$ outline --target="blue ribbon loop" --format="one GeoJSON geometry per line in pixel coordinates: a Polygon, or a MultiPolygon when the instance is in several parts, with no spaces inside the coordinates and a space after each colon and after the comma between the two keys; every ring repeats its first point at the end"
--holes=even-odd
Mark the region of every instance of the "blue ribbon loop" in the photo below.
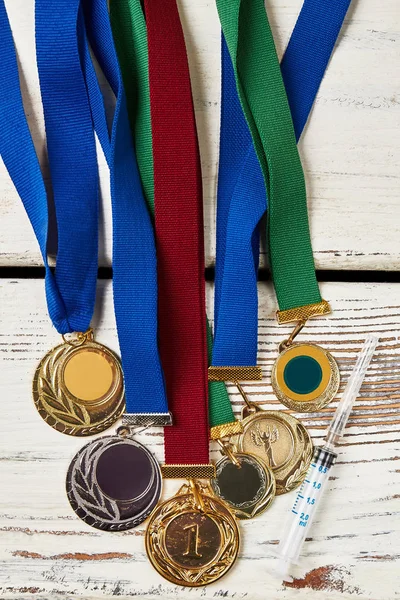
{"type": "Polygon", "coordinates": [[[45,286],[49,314],[58,332],[62,334],[73,331],[84,331],[89,327],[94,308],[97,271],[97,227],[98,181],[94,135],[75,38],[78,2],[61,2],[58,8],[66,8],[60,21],[66,38],[64,53],[58,44],[57,10],[49,12],[49,19],[43,28],[40,24],[43,1],[36,2],[36,15],[39,22],[37,42],[38,63],[45,117],[49,160],[58,228],[57,268],[54,276],[49,266],[47,254],[48,225],[49,221],[47,194],[39,163],[26,119],[21,95],[17,63],[12,34],[3,0],[0,2],[0,50],[2,58],[0,102],[0,152],[7,169],[22,200],[38,241],[46,271],[45,286]],[[47,44],[49,53],[47,65],[43,64],[47,44]],[[61,70],[66,69],[68,77],[62,82],[61,70]],[[54,70],[58,60],[60,70],[54,70]]]}
{"type": "Polygon", "coordinates": [[[85,57],[88,91],[95,127],[110,169],[113,222],[113,279],[114,305],[125,380],[127,413],[168,413],[164,379],[158,351],[157,336],[157,269],[154,233],[150,217],[143,193],[130,129],[124,89],[113,40],[106,0],[85,0],[84,5],[85,23],[91,48],[116,97],[116,106],[110,137],[108,133],[107,124],[101,93],[86,44],[85,57]]]}
{"type": "MultiPolygon", "coordinates": [[[[241,107],[236,88],[233,69],[226,43],[222,36],[222,48],[221,53],[222,75],[221,117],[217,209],[217,239],[214,316],[214,342],[212,360],[213,366],[255,366],[257,361],[258,299],[257,286],[257,274],[259,259],[260,222],[267,208],[267,196],[261,169],[253,145],[251,136],[241,107]]],[[[299,139],[306,123],[351,0],[305,0],[294,29],[281,64],[281,70],[289,101],[297,141],[299,139]]]]}
{"type": "Polygon", "coordinates": [[[114,303],[125,381],[126,413],[168,413],[164,382],[157,345],[157,277],[154,232],[143,194],[128,119],[125,96],[111,33],[106,0],[36,0],[36,38],[38,66],[44,109],[49,159],[56,211],[58,234],[57,262],[54,276],[47,260],[48,210],[46,189],[23,108],[15,49],[4,1],[0,0],[0,48],[2,59],[0,101],[0,152],[7,169],[21,198],[37,238],[46,270],[45,286],[49,314],[58,332],[83,331],[90,325],[94,306],[97,271],[98,172],[96,160],[94,128],[98,136],[110,169],[113,222],[113,279],[114,303]],[[116,97],[116,107],[110,134],[108,129],[104,103],[89,50],[88,42],[116,97]]]}

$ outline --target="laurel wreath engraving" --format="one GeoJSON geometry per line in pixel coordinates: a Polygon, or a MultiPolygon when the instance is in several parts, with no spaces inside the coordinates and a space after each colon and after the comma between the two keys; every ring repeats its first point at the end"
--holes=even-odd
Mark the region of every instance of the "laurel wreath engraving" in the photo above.
{"type": "MultiPolygon", "coordinates": [[[[41,362],[36,371],[33,383],[33,390],[34,402],[41,417],[51,426],[63,433],[78,436],[92,435],[103,431],[115,423],[124,409],[124,403],[123,384],[120,395],[116,397],[112,409],[109,414],[91,412],[83,404],[76,400],[68,391],[62,381],[62,367],[65,363],[67,356],[76,349],[68,344],[62,344],[49,352],[41,362]]],[[[91,346],[101,346],[92,342],[91,346]]],[[[110,350],[105,349],[111,354],[110,350]]]]}
{"type": "Polygon", "coordinates": [[[189,494],[182,497],[178,495],[160,506],[148,528],[146,544],[149,555],[160,571],[177,583],[185,582],[194,585],[205,585],[217,579],[231,567],[237,555],[238,549],[238,534],[233,517],[228,516],[221,511],[221,504],[208,495],[202,495],[206,509],[205,514],[209,513],[217,523],[223,542],[216,561],[200,570],[180,567],[172,562],[165,545],[165,535],[168,522],[175,516],[189,510],[194,510],[193,496],[189,494]]]}
{"type": "MultiPolygon", "coordinates": [[[[109,438],[108,443],[104,445],[104,440],[88,444],[84,449],[78,460],[71,465],[72,469],[71,478],[71,484],[72,488],[70,492],[78,506],[89,515],[107,521],[117,521],[120,517],[120,512],[116,501],[111,500],[102,494],[95,478],[95,466],[98,458],[103,451],[108,447],[114,443],[113,438],[109,438]]],[[[114,441],[118,443],[118,438],[114,441]]]]}
{"type": "Polygon", "coordinates": [[[304,445],[304,449],[300,459],[300,463],[297,469],[287,478],[285,483],[283,489],[288,492],[295,488],[302,483],[306,475],[312,458],[313,452],[313,446],[309,437],[308,434],[305,437],[302,426],[297,428],[298,435],[304,445]]]}
{"type": "Polygon", "coordinates": [[[157,493],[146,511],[141,512],[133,517],[122,518],[118,502],[104,495],[99,486],[96,479],[96,464],[101,454],[111,446],[121,442],[121,438],[117,436],[110,436],[87,444],[75,457],[70,466],[67,477],[67,494],[72,507],[79,517],[90,525],[100,529],[105,529],[111,531],[120,531],[135,527],[146,519],[152,511],[158,499],[157,493]]]}
{"type": "Polygon", "coordinates": [[[211,480],[211,485],[216,495],[229,504],[236,517],[240,519],[249,519],[261,513],[269,507],[275,495],[276,484],[273,472],[267,464],[261,466],[258,462],[257,457],[252,457],[248,455],[236,455],[241,462],[246,461],[256,469],[260,480],[260,485],[253,499],[233,504],[223,493],[219,485],[219,478],[228,460],[230,459],[224,458],[216,464],[217,474],[216,478],[211,480]]]}
{"type": "MultiPolygon", "coordinates": [[[[276,495],[280,495],[290,491],[300,485],[304,479],[308,470],[313,454],[313,447],[311,439],[305,427],[296,419],[292,416],[276,411],[263,411],[255,415],[248,416],[242,423],[245,433],[250,426],[250,434],[253,444],[255,436],[251,435],[254,422],[260,419],[278,419],[284,422],[291,432],[292,438],[294,445],[291,459],[280,468],[274,469],[274,473],[276,480],[276,495]]],[[[246,451],[245,438],[245,434],[233,439],[241,451],[246,451]]],[[[248,449],[249,453],[254,453],[265,461],[265,457],[255,453],[253,449],[248,449]]]]}
{"type": "Polygon", "coordinates": [[[58,366],[61,360],[69,350],[68,346],[62,345],[53,352],[49,354],[42,364],[42,373],[38,380],[38,385],[42,403],[46,411],[51,414],[56,419],[74,426],[86,426],[90,425],[90,416],[86,408],[75,402],[65,394],[61,386],[58,385],[58,366]]]}

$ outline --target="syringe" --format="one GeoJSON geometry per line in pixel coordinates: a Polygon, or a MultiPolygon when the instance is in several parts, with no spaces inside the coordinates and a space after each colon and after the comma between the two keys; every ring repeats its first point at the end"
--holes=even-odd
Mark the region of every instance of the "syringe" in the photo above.
{"type": "Polygon", "coordinates": [[[307,475],[300,488],[293,505],[281,540],[277,548],[276,553],[280,559],[276,566],[276,570],[284,581],[294,581],[291,575],[293,565],[298,563],[303,544],[309,532],[310,526],[329,478],[330,470],[337,456],[334,450],[342,435],[379,339],[373,335],[369,335],[366,339],[346,386],[341,399],[328,429],[323,446],[316,448],[307,475]]]}

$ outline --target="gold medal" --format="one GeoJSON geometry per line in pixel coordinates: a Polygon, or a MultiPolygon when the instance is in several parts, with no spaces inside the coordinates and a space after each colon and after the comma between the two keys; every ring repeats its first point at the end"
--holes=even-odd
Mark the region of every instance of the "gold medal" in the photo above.
{"type": "Polygon", "coordinates": [[[56,347],[46,354],[37,368],[33,382],[33,396],[36,407],[40,415],[51,427],[63,433],[76,436],[87,436],[102,432],[114,424],[122,414],[125,404],[123,375],[119,359],[111,350],[93,340],[93,333],[91,329],[86,332],[77,334],[76,338],[69,340],[64,339],[64,343],[56,347]]]}
{"type": "Polygon", "coordinates": [[[192,587],[198,587],[214,582],[227,573],[236,560],[239,549],[239,530],[235,519],[225,504],[215,496],[208,485],[190,479],[189,484],[183,485],[176,495],[156,507],[151,516],[146,532],[146,551],[151,562],[157,571],[165,578],[175,584],[192,587]]]}
{"type": "Polygon", "coordinates": [[[287,407],[297,412],[315,412],[325,407],[335,396],[338,390],[340,382],[340,377],[338,365],[331,354],[319,346],[311,343],[295,343],[294,340],[306,325],[307,319],[321,315],[327,314],[331,311],[329,304],[324,300],[319,303],[307,305],[297,308],[277,312],[278,323],[289,323],[297,320],[297,324],[287,340],[283,341],[279,346],[279,355],[273,366],[271,377],[272,387],[278,399],[287,407]]]}
{"type": "Polygon", "coordinates": [[[254,455],[267,463],[274,473],[276,481],[276,494],[280,495],[290,491],[300,485],[305,477],[313,454],[313,445],[310,437],[304,426],[294,417],[278,411],[263,411],[257,405],[252,404],[251,409],[244,407],[242,414],[243,432],[233,440],[239,451],[254,455]]]}
{"type": "Polygon", "coordinates": [[[330,353],[317,345],[305,343],[292,343],[280,353],[274,364],[271,377],[273,389],[278,399],[287,407],[298,412],[315,412],[326,406],[335,396],[339,387],[340,379],[338,365],[330,353]]]}

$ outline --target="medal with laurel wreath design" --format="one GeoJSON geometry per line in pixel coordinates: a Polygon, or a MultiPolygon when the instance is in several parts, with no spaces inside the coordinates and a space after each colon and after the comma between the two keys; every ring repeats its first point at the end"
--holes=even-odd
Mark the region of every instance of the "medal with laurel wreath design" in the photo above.
{"type": "Polygon", "coordinates": [[[173,583],[190,587],[204,586],[217,580],[227,573],[236,560],[239,549],[239,530],[235,519],[225,504],[215,496],[208,485],[193,481],[188,484],[183,485],[175,496],[158,505],[151,515],[146,532],[146,549],[148,557],[155,568],[162,576],[173,583]]]}
{"type": "Polygon", "coordinates": [[[231,440],[237,445],[239,451],[254,455],[268,464],[275,476],[276,482],[276,494],[278,495],[286,493],[299,486],[305,478],[313,454],[313,446],[310,436],[302,423],[292,416],[278,411],[263,411],[257,405],[253,404],[251,412],[248,407],[244,407],[242,414],[243,432],[231,440]]]}
{"type": "Polygon", "coordinates": [[[121,415],[125,407],[123,374],[119,359],[110,349],[94,341],[92,329],[69,340],[64,339],[64,343],[56,347],[46,354],[37,368],[33,382],[33,396],[36,407],[41,417],[52,427],[62,433],[75,436],[89,436],[103,431],[112,426],[121,415]]]}
{"type": "Polygon", "coordinates": [[[120,531],[134,528],[146,519],[158,502],[161,493],[162,481],[160,468],[154,456],[141,444],[128,435],[118,435],[108,436],[90,442],[77,453],[70,464],[66,481],[67,495],[73,510],[86,523],[98,529],[112,531],[120,531]]]}

